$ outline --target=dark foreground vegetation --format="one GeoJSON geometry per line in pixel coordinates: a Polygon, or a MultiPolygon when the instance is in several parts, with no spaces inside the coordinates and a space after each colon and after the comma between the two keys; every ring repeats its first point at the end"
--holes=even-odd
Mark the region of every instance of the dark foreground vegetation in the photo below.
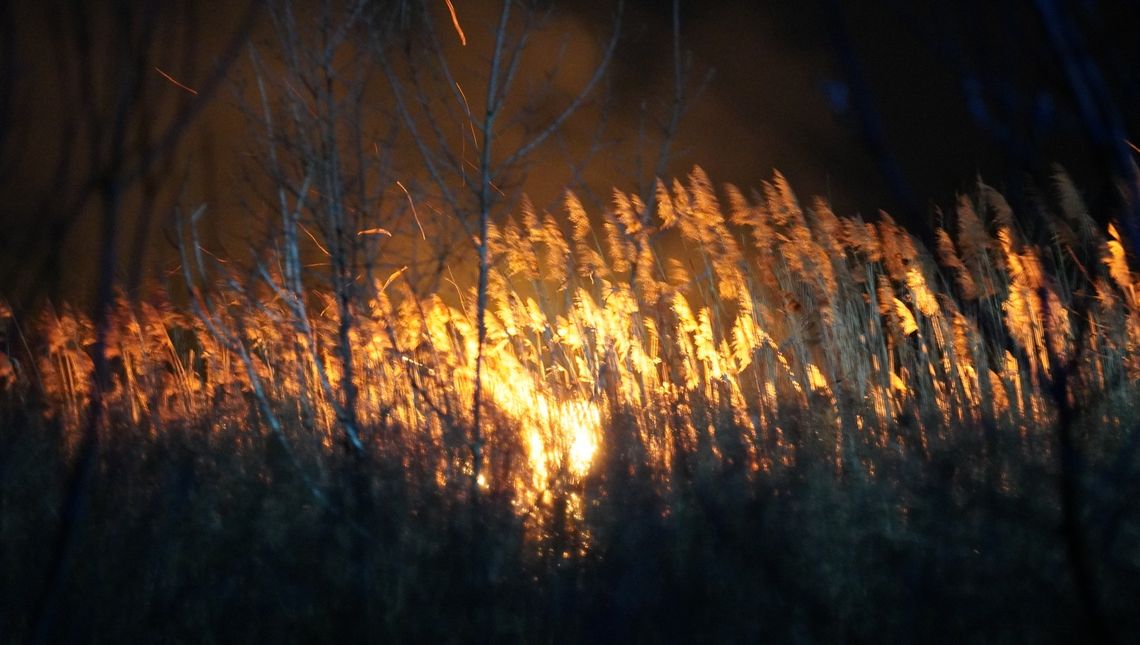
{"type": "MultiPolygon", "coordinates": [[[[864,456],[876,475],[853,470],[837,478],[810,425],[787,429],[801,438],[801,459],[756,478],[697,453],[679,459],[666,492],[615,457],[584,484],[590,503],[581,523],[552,525],[537,539],[529,537],[509,497],[487,495],[474,505],[458,490],[437,488],[427,473],[406,470],[379,456],[331,462],[340,479],[324,489],[330,504],[317,505],[269,435],[249,426],[171,428],[156,436],[124,424],[109,428],[66,577],[45,628],[53,640],[76,642],[466,642],[496,639],[538,642],[643,641],[1083,642],[1089,636],[1085,602],[1074,583],[1059,508],[1056,464],[1044,434],[1031,452],[1016,433],[996,429],[987,439],[964,429],[961,443],[929,457],[905,447],[864,456]],[[364,492],[349,482],[364,477],[364,492]]],[[[12,408],[4,410],[0,533],[5,641],[26,641],[45,599],[62,492],[70,469],[62,430],[12,408]]],[[[1117,480],[1121,464],[1114,449],[1087,469],[1081,514],[1100,623],[1121,641],[1138,633],[1138,533],[1134,463],[1129,483],[1117,480]]]]}

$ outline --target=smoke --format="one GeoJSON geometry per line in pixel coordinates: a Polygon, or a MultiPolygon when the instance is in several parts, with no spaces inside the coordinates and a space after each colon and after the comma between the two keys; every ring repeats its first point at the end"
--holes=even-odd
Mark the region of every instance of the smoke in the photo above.
{"type": "MultiPolygon", "coordinates": [[[[644,194],[666,148],[665,177],[684,176],[696,164],[721,181],[753,188],[779,168],[804,195],[823,194],[842,213],[889,211],[905,218],[900,201],[881,175],[879,154],[891,154],[920,207],[953,203],[955,193],[970,187],[978,173],[1009,189],[1022,173],[1038,174],[1056,161],[1065,164],[1083,186],[1091,180],[1111,190],[1111,179],[1082,128],[1055,55],[1027,7],[987,8],[978,2],[957,10],[918,9],[907,6],[845,7],[842,15],[830,3],[680,2],[684,111],[675,132],[668,133],[675,93],[671,2],[626,0],[620,38],[607,74],[574,114],[504,182],[504,209],[513,208],[522,194],[552,211],[568,186],[594,205],[607,201],[612,187],[644,194]],[[862,98],[881,124],[883,151],[870,150],[855,100],[862,98]],[[844,60],[834,45],[837,32],[848,37],[853,47],[844,60]],[[845,72],[853,64],[864,73],[866,87],[859,88],[845,72]],[[976,31],[967,19],[972,6],[988,18],[976,31]],[[1024,52],[1029,63],[1011,62],[1024,52]]],[[[0,254],[17,260],[0,263],[0,284],[5,290],[39,286],[26,267],[46,255],[61,288],[64,256],[77,268],[87,267],[93,241],[89,202],[75,205],[86,163],[83,121],[82,88],[95,79],[83,78],[80,54],[67,24],[51,8],[17,3],[6,36],[13,45],[3,98],[12,109],[6,132],[0,194],[5,203],[0,254]]],[[[146,257],[127,260],[146,262],[157,276],[171,264],[169,215],[175,203],[209,204],[204,237],[210,244],[240,248],[252,234],[246,212],[264,207],[267,189],[256,165],[265,143],[249,117],[257,99],[250,64],[243,58],[231,69],[227,84],[189,127],[155,184],[146,257]]],[[[500,160],[571,104],[605,58],[618,3],[606,0],[554,4],[540,11],[520,63],[494,148],[500,160]]],[[[150,113],[166,116],[185,92],[157,70],[193,88],[214,62],[240,9],[230,2],[205,2],[194,11],[160,16],[165,58],[146,62],[157,71],[146,79],[150,113]]],[[[496,3],[455,1],[453,5],[467,42],[462,45],[444,2],[427,2],[443,52],[477,122],[485,112],[487,70],[499,8],[496,3]]],[[[1089,64],[1103,72],[1105,104],[1136,105],[1137,72],[1095,42],[1112,42],[1127,20],[1081,14],[1072,20],[1073,30],[1090,36],[1089,64]]],[[[462,109],[449,94],[438,97],[452,118],[438,125],[468,167],[476,163],[476,146],[462,109]]],[[[370,78],[365,129],[380,130],[395,120],[392,96],[379,74],[370,78]]],[[[426,49],[418,5],[400,2],[397,37],[413,61],[426,49]]],[[[423,177],[418,154],[405,137],[393,163],[406,186],[423,177]]],[[[262,53],[272,52],[276,39],[273,22],[262,16],[250,38],[262,53]]],[[[91,68],[105,74],[110,45],[96,37],[91,68]]],[[[124,211],[142,208],[137,186],[125,198],[124,211]]],[[[1121,109],[1124,132],[1135,128],[1136,109],[1121,109]]],[[[511,26],[521,27],[524,6],[516,4],[511,26]]],[[[121,233],[125,238],[141,224],[136,216],[121,233]]],[[[96,20],[90,35],[102,37],[96,20]]]]}

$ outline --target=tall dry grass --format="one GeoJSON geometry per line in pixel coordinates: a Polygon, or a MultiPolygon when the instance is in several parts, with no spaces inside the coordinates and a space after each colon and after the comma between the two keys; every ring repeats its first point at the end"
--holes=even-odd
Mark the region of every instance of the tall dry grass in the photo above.
{"type": "MultiPolygon", "coordinates": [[[[450,283],[439,293],[417,296],[399,272],[364,286],[351,333],[358,423],[367,463],[353,467],[340,450],[337,342],[331,295],[306,290],[306,320],[267,274],[260,281],[218,264],[214,284],[193,290],[194,314],[156,291],[148,301],[117,301],[107,351],[114,364],[114,388],[107,396],[105,502],[127,505],[110,513],[145,535],[148,517],[158,517],[162,540],[199,539],[212,546],[202,567],[236,571],[261,557],[232,543],[235,529],[288,565],[248,565],[266,580],[292,576],[296,597],[274,610],[332,621],[336,611],[307,595],[297,577],[337,589],[370,615],[365,634],[462,640],[477,633],[560,640],[631,628],[651,640],[700,625],[709,639],[777,634],[796,639],[934,634],[937,610],[984,598],[1011,613],[1001,620],[973,605],[943,634],[1003,636],[1005,625],[1045,612],[1069,629],[1079,623],[1055,535],[1054,371],[1065,369],[1087,468],[1085,512],[1097,545],[1106,598],[1135,598],[1134,580],[1110,572],[1136,572],[1136,516],[1118,497],[1136,478],[1134,381],[1140,374],[1140,285],[1116,228],[1097,226],[1064,174],[1042,239],[1029,239],[1000,193],[984,185],[960,199],[931,252],[885,213],[872,222],[835,214],[823,199],[804,207],[781,174],[748,195],[731,185],[718,192],[699,167],[684,182],[658,183],[654,208],[616,190],[610,208],[592,215],[569,193],[561,213],[538,212],[531,204],[489,229],[492,260],[484,369],[483,467],[474,486],[470,424],[477,346],[473,289],[450,283]],[[449,616],[450,633],[416,621],[410,598],[449,616]],[[177,531],[150,506],[171,502],[193,522],[177,531]],[[1022,595],[993,581],[1016,573],[1044,586],[1022,595]],[[141,500],[119,499],[112,482],[131,480],[141,500]],[[366,486],[341,487],[351,468],[366,468],[366,486]],[[501,593],[493,608],[462,594],[501,593]],[[359,535],[389,551],[360,553],[359,535]],[[660,617],[692,609],[692,624],[660,617]],[[454,583],[459,598],[431,587],[454,583]]],[[[87,318],[62,305],[17,322],[7,307],[0,367],[7,445],[41,451],[44,463],[65,464],[88,399],[93,331],[87,318]]],[[[166,626],[168,634],[236,634],[277,633],[244,631],[220,608],[195,583],[185,567],[195,558],[189,545],[166,544],[149,583],[164,603],[190,597],[202,621],[166,626]]],[[[27,456],[5,474],[4,513],[42,528],[52,521],[11,486],[41,480],[47,509],[58,481],[27,456]]],[[[0,542],[22,545],[26,528],[0,525],[0,542]]],[[[125,626],[79,612],[107,635],[125,626]]],[[[116,528],[96,523],[94,542],[112,540],[116,528]]],[[[11,608],[4,617],[10,634],[24,629],[11,608]]],[[[3,567],[14,573],[32,566],[8,556],[3,567]]],[[[84,579],[97,585],[101,566],[90,563],[84,579]]],[[[1108,602],[1117,617],[1128,605],[1108,602]]]]}

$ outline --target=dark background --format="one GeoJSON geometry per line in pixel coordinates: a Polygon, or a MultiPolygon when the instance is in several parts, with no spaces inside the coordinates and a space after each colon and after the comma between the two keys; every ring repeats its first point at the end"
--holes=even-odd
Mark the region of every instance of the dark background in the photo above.
{"type": "MultiPolygon", "coordinates": [[[[979,175],[1017,203],[1026,186],[1046,187],[1053,163],[1071,171],[1101,220],[1118,215],[1120,202],[1114,178],[1132,161],[1130,139],[1140,117],[1140,11],[1135,3],[1082,0],[987,2],[759,2],[681,2],[681,37],[687,57],[687,102],[666,175],[683,177],[694,164],[704,167],[715,182],[754,187],[780,169],[804,198],[817,193],[831,199],[838,212],[871,215],[882,208],[923,235],[939,208],[951,208],[956,193],[970,190],[979,175]]],[[[95,87],[114,87],[103,58],[118,45],[106,43],[97,16],[115,3],[90,2],[92,47],[81,51],[61,14],[75,10],[76,2],[8,3],[0,12],[3,30],[0,106],[3,162],[0,166],[0,294],[80,294],[95,265],[93,249],[99,237],[90,182],[83,135],[68,128],[84,115],[80,57],[94,59],[95,87]],[[71,172],[61,180],[61,159],[70,158],[71,172]]],[[[239,54],[148,179],[154,199],[146,208],[137,183],[124,193],[121,252],[147,275],[172,264],[167,214],[175,201],[209,202],[213,239],[223,246],[252,200],[241,164],[258,150],[239,107],[250,78],[248,60],[239,54]],[[128,216],[134,211],[150,213],[144,228],[128,216]],[[145,252],[130,255],[131,239],[145,252]]],[[[673,92],[672,2],[630,0],[607,90],[607,156],[619,162],[633,159],[628,149],[642,123],[655,128],[673,92]]],[[[172,45],[155,64],[191,86],[199,86],[242,25],[242,3],[219,2],[161,4],[172,45]]],[[[583,62],[595,60],[611,26],[614,2],[564,2],[531,52],[561,47],[564,74],[555,77],[555,88],[583,80],[583,62]]],[[[556,199],[564,180],[558,172],[590,127],[572,122],[565,127],[566,147],[537,163],[520,188],[545,205],[556,199]]],[[[498,3],[455,0],[459,18],[470,38],[468,51],[477,56],[496,15],[498,3]]],[[[148,79],[153,119],[175,114],[185,94],[156,73],[148,79]]],[[[615,171],[612,165],[585,177],[603,199],[611,186],[635,190],[637,173],[615,171]]],[[[248,32],[257,43],[272,41],[268,19],[258,14],[248,32]]],[[[443,1],[426,4],[445,28],[448,24],[443,1]]]]}
{"type": "MultiPolygon", "coordinates": [[[[1013,189],[1025,174],[1039,176],[1057,162],[1078,175],[1082,185],[1093,194],[1108,187],[1115,142],[1103,133],[1091,132],[1065,70],[1066,58],[1044,24],[1041,6],[1056,9],[1072,48],[1068,55],[1101,80],[1100,110],[1117,110],[1126,137],[1136,128],[1140,95],[1136,65],[1140,55],[1133,33],[1140,22],[1136,3],[1078,2],[737,2],[688,3],[684,21],[688,45],[698,63],[716,70],[704,105],[696,107],[686,127],[695,144],[689,157],[672,168],[679,173],[686,161],[703,164],[714,178],[750,185],[764,178],[775,165],[802,191],[830,195],[841,211],[918,211],[899,215],[921,216],[932,203],[948,203],[957,191],[969,188],[979,173],[990,183],[1013,189]],[[889,178],[884,166],[895,166],[899,180],[889,178]]],[[[647,32],[664,29],[668,2],[653,3],[659,23],[647,32]]],[[[635,76],[638,65],[627,58],[627,74],[635,76]]]]}

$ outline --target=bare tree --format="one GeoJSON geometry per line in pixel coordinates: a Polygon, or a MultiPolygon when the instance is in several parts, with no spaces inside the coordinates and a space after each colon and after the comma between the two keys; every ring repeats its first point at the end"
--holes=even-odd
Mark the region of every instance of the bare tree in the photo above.
{"type": "MultiPolygon", "coordinates": [[[[591,71],[571,95],[520,88],[524,66],[538,67],[547,85],[557,74],[557,64],[528,63],[530,45],[553,22],[554,10],[506,0],[486,35],[487,49],[473,52],[478,37],[473,30],[470,44],[458,8],[421,2],[371,3],[357,0],[298,3],[286,0],[269,6],[275,39],[250,50],[254,87],[245,93],[248,117],[264,137],[257,155],[276,217],[264,222],[260,239],[252,240],[253,260],[245,276],[229,275],[228,282],[262,283],[270,295],[287,304],[288,324],[299,340],[298,350],[317,368],[313,394],[332,404],[348,450],[359,455],[371,439],[359,426],[353,331],[361,307],[395,276],[433,291],[453,263],[472,253],[477,259],[475,389],[467,444],[473,493],[483,467],[482,375],[490,257],[488,238],[493,219],[519,203],[522,185],[538,151],[555,141],[561,129],[597,93],[617,47],[623,2],[616,3],[612,29],[591,71]],[[336,321],[336,379],[332,377],[317,343],[311,311],[317,287],[332,295],[336,321]],[[482,98],[467,90],[474,80],[486,85],[482,98]]],[[[221,339],[241,340],[215,320],[221,339]]],[[[201,310],[208,315],[208,296],[199,290],[201,310]]],[[[208,272],[204,266],[192,278],[199,283],[208,272]]]]}
{"type": "MultiPolygon", "coordinates": [[[[580,89],[562,105],[538,119],[526,119],[536,111],[533,106],[515,104],[520,67],[528,53],[527,47],[549,12],[531,5],[503,0],[490,36],[492,43],[483,76],[486,85],[482,111],[473,109],[443,45],[437,26],[425,4],[422,14],[433,74],[443,85],[453,101],[438,109],[417,77],[418,66],[410,67],[410,81],[397,73],[389,32],[377,31],[372,41],[400,117],[440,198],[473,242],[478,256],[476,319],[478,341],[475,365],[475,384],[469,445],[472,461],[472,486],[474,491],[483,466],[482,403],[482,372],[486,334],[487,293],[490,262],[488,239],[490,224],[502,204],[512,203],[504,187],[517,184],[534,152],[551,140],[597,88],[613,57],[618,42],[624,1],[616,3],[612,33],[595,68],[580,89]],[[471,129],[473,142],[479,153],[477,166],[469,174],[467,158],[444,133],[441,123],[455,118],[456,110],[471,129]],[[500,140],[512,128],[511,144],[500,149],[500,140]]],[[[458,38],[466,46],[466,37],[454,8],[450,6],[452,25],[458,38]]]]}
{"type": "MultiPolygon", "coordinates": [[[[191,18],[158,2],[130,3],[123,1],[108,4],[67,3],[48,8],[58,20],[54,25],[65,43],[57,58],[61,98],[73,100],[75,118],[65,124],[53,181],[58,181],[41,207],[46,210],[62,194],[63,206],[53,224],[56,233],[66,234],[90,208],[98,216],[98,244],[93,289],[94,345],[91,349],[94,368],[82,438],[64,497],[47,581],[34,623],[36,640],[51,640],[59,594],[66,581],[76,538],[79,533],[95,472],[103,413],[103,395],[113,386],[106,348],[112,302],[119,272],[120,245],[126,222],[122,212],[125,199],[142,183],[142,205],[154,205],[153,174],[169,168],[167,161],[188,127],[224,79],[230,64],[241,48],[257,14],[258,2],[250,2],[240,14],[231,36],[208,72],[190,89],[154,63],[173,59],[174,53],[166,48],[176,42],[160,38],[196,22],[191,18]],[[168,81],[183,90],[174,104],[173,116],[165,119],[156,116],[157,107],[168,104],[154,95],[169,88],[168,81]],[[160,86],[154,82],[156,73],[165,80],[160,86]]],[[[138,220],[131,277],[136,281],[149,222],[145,207],[138,220]]],[[[49,238],[48,261],[37,268],[40,273],[60,251],[59,239],[49,238]]]]}

